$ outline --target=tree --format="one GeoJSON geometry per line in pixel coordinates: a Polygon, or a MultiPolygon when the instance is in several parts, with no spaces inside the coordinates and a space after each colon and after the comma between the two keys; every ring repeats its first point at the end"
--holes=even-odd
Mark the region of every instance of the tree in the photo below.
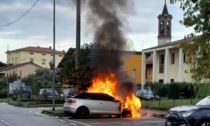
{"type": "MultiPolygon", "coordinates": [[[[198,81],[202,79],[210,79],[210,61],[209,63],[210,57],[210,10],[209,8],[210,4],[210,0],[170,0],[172,4],[176,2],[180,2],[180,7],[183,9],[184,13],[184,19],[180,22],[187,27],[193,27],[194,29],[195,34],[199,34],[199,36],[194,37],[194,42],[186,45],[187,44],[181,45],[181,47],[186,52],[188,59],[187,57],[186,63],[190,65],[191,66],[190,71],[192,74],[192,78],[193,78],[198,81]]],[[[192,33],[191,36],[194,36],[194,33],[192,33]]]]}
{"type": "Polygon", "coordinates": [[[59,80],[64,84],[72,85],[74,86],[78,85],[82,88],[80,89],[86,89],[90,84],[92,73],[92,71],[90,67],[90,56],[92,45],[93,44],[84,44],[81,49],[80,52],[80,58],[79,56],[80,65],[78,69],[75,69],[75,49],[71,48],[68,51],[65,56],[63,60],[63,62],[61,66],[62,68],[59,74],[59,80]]]}
{"type": "Polygon", "coordinates": [[[38,68],[40,69],[36,69],[35,74],[28,75],[28,76],[23,78],[22,81],[28,85],[31,86],[32,90],[33,95],[34,94],[38,93],[39,89],[41,88],[48,87],[52,87],[52,74],[50,70],[46,68],[38,68]]]}

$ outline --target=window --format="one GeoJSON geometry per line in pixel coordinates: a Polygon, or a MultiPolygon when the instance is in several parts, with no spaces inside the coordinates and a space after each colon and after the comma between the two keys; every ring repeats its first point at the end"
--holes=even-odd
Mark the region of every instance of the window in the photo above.
{"type": "Polygon", "coordinates": [[[170,33],[170,21],[168,21],[167,24],[167,33],[170,33]]]}
{"type": "Polygon", "coordinates": [[[15,58],[15,64],[17,64],[17,58],[15,58]]]}
{"type": "Polygon", "coordinates": [[[174,83],[174,79],[172,79],[171,78],[170,83],[174,83]]]}
{"type": "Polygon", "coordinates": [[[35,60],[32,58],[30,58],[29,61],[32,62],[35,60]]]}
{"type": "Polygon", "coordinates": [[[47,54],[42,54],[44,56],[47,54]]]}
{"type": "Polygon", "coordinates": [[[164,32],[164,22],[162,20],[160,23],[160,33],[163,34],[164,32]]]}
{"type": "Polygon", "coordinates": [[[159,84],[163,84],[164,80],[163,79],[159,79],[159,84]]]}
{"type": "Polygon", "coordinates": [[[59,55],[59,57],[62,57],[62,55],[59,55]]]}
{"type": "Polygon", "coordinates": [[[35,53],[30,52],[29,54],[33,55],[35,53]]]}
{"type": "Polygon", "coordinates": [[[159,73],[164,73],[164,55],[162,55],[164,54],[160,55],[159,60],[159,73]]]}
{"type": "Polygon", "coordinates": [[[45,65],[46,63],[46,59],[42,59],[42,64],[45,65]]]}
{"type": "Polygon", "coordinates": [[[175,53],[171,53],[171,64],[175,64],[175,53]]]}
{"type": "Polygon", "coordinates": [[[186,61],[186,54],[184,52],[183,57],[183,63],[187,62],[186,61]]]}

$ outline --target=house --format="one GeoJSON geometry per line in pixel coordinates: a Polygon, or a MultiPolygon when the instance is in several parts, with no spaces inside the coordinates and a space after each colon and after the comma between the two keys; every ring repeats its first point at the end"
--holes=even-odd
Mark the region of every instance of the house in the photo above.
{"type": "MultiPolygon", "coordinates": [[[[2,69],[8,65],[0,61],[0,69],[2,69]]],[[[4,77],[4,73],[1,73],[0,71],[0,79],[4,77]]]]}
{"type": "Polygon", "coordinates": [[[36,64],[32,62],[24,62],[26,63],[22,63],[14,65],[10,65],[1,69],[0,68],[0,73],[2,73],[6,76],[7,75],[11,75],[16,74],[21,77],[23,78],[27,76],[27,75],[34,74],[35,74],[35,70],[39,68],[43,68],[40,66],[39,66],[36,64]]]}
{"type": "MultiPolygon", "coordinates": [[[[29,46],[31,47],[27,47],[19,49],[8,51],[6,52],[7,56],[7,64],[12,64],[14,65],[28,62],[32,62],[44,68],[50,68],[50,67],[49,63],[52,62],[53,58],[53,49],[51,47],[47,48],[43,47],[35,47],[29,46]]],[[[55,51],[55,66],[56,68],[59,62],[60,62],[64,55],[64,52],[62,51],[55,51]]]]}
{"type": "Polygon", "coordinates": [[[124,63],[124,64],[121,68],[126,71],[130,78],[133,79],[134,84],[140,85],[141,81],[141,72],[142,66],[141,64],[142,56],[141,52],[136,52],[126,51],[122,54],[124,54],[122,58],[122,59],[124,63]]]}
{"type": "Polygon", "coordinates": [[[8,65],[4,63],[0,61],[0,68],[5,66],[8,65]]]}
{"type": "Polygon", "coordinates": [[[162,12],[163,13],[158,16],[158,45],[154,47],[142,50],[142,64],[146,64],[147,67],[142,67],[142,86],[148,81],[152,83],[157,82],[162,83],[183,82],[191,82],[195,81],[191,78],[190,67],[190,66],[185,63],[186,57],[185,53],[183,52],[182,48],[178,48],[181,43],[189,43],[193,42],[194,37],[190,37],[171,42],[171,29],[172,29],[171,25],[172,19],[172,15],[169,14],[168,11],[166,3],[165,4],[162,12]],[[143,59],[148,56],[147,60],[143,59]]]}

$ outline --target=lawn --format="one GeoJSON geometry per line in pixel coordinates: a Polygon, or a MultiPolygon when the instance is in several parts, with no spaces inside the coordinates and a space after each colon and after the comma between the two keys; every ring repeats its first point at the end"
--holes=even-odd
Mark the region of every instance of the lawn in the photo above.
{"type": "MultiPolygon", "coordinates": [[[[173,107],[182,105],[186,105],[195,104],[202,99],[177,99],[175,100],[171,99],[167,99],[165,98],[160,100],[155,100],[149,101],[143,100],[141,101],[142,105],[142,108],[156,109],[167,110],[173,107]]],[[[24,105],[27,103],[19,102],[18,100],[14,101],[11,99],[4,98],[0,98],[0,102],[6,102],[12,105],[17,106],[23,106],[27,107],[28,106],[29,108],[29,105],[24,105]]],[[[37,107],[50,106],[53,104],[32,104],[34,105],[30,105],[30,107],[37,107]]],[[[59,107],[63,106],[63,104],[57,104],[54,106],[59,107]]],[[[57,113],[61,113],[63,112],[59,112],[57,113]]],[[[55,114],[57,114],[56,112],[55,114]]]]}
{"type": "Polygon", "coordinates": [[[161,99],[160,101],[158,100],[149,101],[143,100],[141,101],[143,109],[144,108],[159,109],[167,110],[173,107],[183,105],[191,105],[195,104],[199,101],[202,99],[199,99],[176,99],[177,100],[169,99],[161,99]]]}

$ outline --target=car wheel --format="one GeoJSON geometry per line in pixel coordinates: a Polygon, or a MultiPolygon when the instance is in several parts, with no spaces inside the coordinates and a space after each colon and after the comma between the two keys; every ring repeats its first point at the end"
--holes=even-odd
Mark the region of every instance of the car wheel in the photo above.
{"type": "Polygon", "coordinates": [[[81,107],[77,109],[76,113],[76,117],[79,118],[87,118],[89,114],[89,110],[85,107],[81,107]]]}
{"type": "Polygon", "coordinates": [[[123,118],[127,117],[131,117],[131,111],[127,109],[124,109],[122,112],[122,116],[123,118]]]}
{"type": "Polygon", "coordinates": [[[198,126],[210,126],[210,121],[206,120],[202,121],[201,124],[200,122],[198,126]]]}

